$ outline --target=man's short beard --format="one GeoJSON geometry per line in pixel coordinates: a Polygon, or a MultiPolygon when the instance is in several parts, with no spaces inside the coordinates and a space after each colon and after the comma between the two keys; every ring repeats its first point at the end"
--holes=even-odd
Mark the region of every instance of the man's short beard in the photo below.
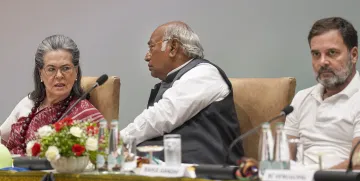
{"type": "Polygon", "coordinates": [[[317,76],[316,80],[325,87],[325,88],[330,89],[336,88],[344,84],[349,76],[351,75],[353,70],[353,66],[354,66],[351,61],[351,55],[350,57],[345,68],[345,69],[335,73],[333,70],[327,67],[321,67],[317,74],[317,76]],[[321,80],[320,77],[321,73],[325,71],[330,72],[334,74],[334,76],[333,77],[321,80]]]}

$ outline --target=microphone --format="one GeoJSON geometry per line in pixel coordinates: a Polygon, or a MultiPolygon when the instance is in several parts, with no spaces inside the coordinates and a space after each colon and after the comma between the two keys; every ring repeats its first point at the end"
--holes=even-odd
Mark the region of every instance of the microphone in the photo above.
{"type": "MultiPolygon", "coordinates": [[[[228,150],[225,155],[224,161],[225,161],[223,165],[217,165],[203,164],[195,166],[195,172],[197,176],[197,177],[210,179],[221,180],[232,179],[236,179],[235,171],[240,167],[236,166],[229,166],[225,164],[228,163],[231,151],[231,150],[236,144],[236,143],[254,133],[258,129],[263,125],[261,123],[260,125],[250,130],[244,134],[235,139],[231,144],[228,149],[228,150]]],[[[293,111],[294,108],[292,106],[288,105],[283,109],[279,115],[275,117],[268,121],[266,122],[270,123],[277,119],[278,119],[289,114],[293,111]]],[[[266,123],[265,121],[263,124],[266,123]]]]}
{"type": "Polygon", "coordinates": [[[348,165],[346,171],[338,171],[326,170],[322,170],[315,172],[314,176],[314,180],[317,181],[344,181],[342,180],[351,181],[356,181],[360,180],[360,173],[358,172],[352,172],[353,168],[353,163],[352,161],[355,151],[360,144],[360,140],[353,148],[351,152],[348,165]]]}
{"type": "Polygon", "coordinates": [[[286,116],[292,112],[294,108],[290,105],[288,105],[283,109],[279,115],[271,119],[270,120],[263,123],[254,128],[253,128],[245,133],[246,134],[241,135],[232,142],[228,149],[227,153],[225,155],[224,164],[228,163],[230,156],[231,151],[232,149],[236,144],[237,143],[250,135],[256,132],[263,124],[268,123],[270,123],[269,124],[275,120],[276,120],[282,117],[286,116]]]}
{"type": "Polygon", "coordinates": [[[353,161],[352,163],[353,156],[355,152],[355,151],[360,144],[360,140],[354,147],[351,152],[348,166],[346,172],[347,173],[352,171],[353,169],[353,161]]]}
{"type": "Polygon", "coordinates": [[[337,171],[333,171],[319,170],[314,173],[314,180],[317,181],[345,181],[343,180],[350,181],[358,181],[360,180],[360,176],[359,172],[351,172],[337,171]]]}
{"type": "Polygon", "coordinates": [[[100,86],[106,82],[108,78],[108,75],[106,74],[101,75],[98,79],[97,79],[95,84],[86,92],[71,106],[67,109],[67,110],[58,120],[58,121],[63,119],[78,103],[82,100],[94,89],[99,86],[100,86]]]}
{"type": "Polygon", "coordinates": [[[216,180],[233,180],[237,179],[236,176],[236,170],[240,167],[236,166],[228,166],[218,165],[206,164],[203,164],[194,166],[195,168],[195,173],[197,178],[202,178],[216,180]]]}

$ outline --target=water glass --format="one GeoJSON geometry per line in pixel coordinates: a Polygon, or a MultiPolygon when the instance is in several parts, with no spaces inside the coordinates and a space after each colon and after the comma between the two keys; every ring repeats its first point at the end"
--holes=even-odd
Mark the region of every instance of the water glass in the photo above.
{"type": "Polygon", "coordinates": [[[164,146],[165,164],[168,166],[181,166],[181,135],[177,134],[168,134],[164,136],[164,146]]]}
{"type": "Polygon", "coordinates": [[[304,165],[304,152],[303,143],[299,140],[301,139],[295,138],[294,139],[290,139],[288,140],[289,146],[289,148],[294,147],[295,147],[297,151],[296,150],[296,154],[295,158],[291,158],[291,160],[295,161],[299,164],[304,165]]]}
{"type": "Polygon", "coordinates": [[[128,137],[128,142],[123,144],[123,148],[124,148],[123,152],[124,154],[123,171],[131,171],[136,168],[136,154],[137,156],[136,149],[136,138],[132,136],[128,137]]]}
{"type": "Polygon", "coordinates": [[[318,158],[318,159],[319,170],[322,170],[331,168],[331,167],[341,163],[338,156],[334,151],[323,151],[321,152],[317,152],[318,158]]]}

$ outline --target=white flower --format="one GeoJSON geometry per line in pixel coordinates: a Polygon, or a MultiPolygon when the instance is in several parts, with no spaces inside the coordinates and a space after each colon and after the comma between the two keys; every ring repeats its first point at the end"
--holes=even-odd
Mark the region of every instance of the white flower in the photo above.
{"type": "Polygon", "coordinates": [[[42,138],[45,136],[48,136],[55,131],[49,126],[47,125],[44,126],[38,129],[38,133],[41,139],[42,138]]]}
{"type": "Polygon", "coordinates": [[[97,139],[93,137],[89,137],[86,141],[85,148],[88,150],[93,151],[95,151],[99,148],[98,147],[97,139]]]}
{"type": "Polygon", "coordinates": [[[77,137],[81,137],[83,131],[78,127],[72,127],[70,128],[70,132],[73,136],[77,137]]]}
{"type": "Polygon", "coordinates": [[[27,156],[31,157],[32,155],[32,148],[36,142],[37,141],[31,140],[33,141],[29,141],[27,144],[26,148],[26,152],[27,156]]]}
{"type": "Polygon", "coordinates": [[[55,146],[49,146],[47,151],[46,151],[45,155],[48,161],[55,161],[60,158],[59,151],[57,147],[55,146]]]}

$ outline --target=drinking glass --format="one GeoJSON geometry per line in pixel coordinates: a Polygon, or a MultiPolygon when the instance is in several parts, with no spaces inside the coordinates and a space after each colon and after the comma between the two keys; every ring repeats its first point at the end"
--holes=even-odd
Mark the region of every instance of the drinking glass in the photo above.
{"type": "Polygon", "coordinates": [[[123,144],[124,150],[124,158],[122,170],[125,171],[131,171],[135,169],[136,167],[136,154],[137,156],[136,149],[136,138],[131,136],[129,137],[128,138],[128,142],[123,144]]]}
{"type": "Polygon", "coordinates": [[[295,138],[294,139],[290,139],[288,140],[289,146],[289,148],[294,147],[295,147],[297,151],[296,152],[295,158],[292,158],[290,159],[298,163],[299,164],[304,165],[304,154],[303,143],[299,140],[301,139],[295,138]]]}
{"type": "Polygon", "coordinates": [[[165,164],[168,166],[181,166],[181,135],[177,134],[168,134],[164,136],[164,146],[165,164]]]}

